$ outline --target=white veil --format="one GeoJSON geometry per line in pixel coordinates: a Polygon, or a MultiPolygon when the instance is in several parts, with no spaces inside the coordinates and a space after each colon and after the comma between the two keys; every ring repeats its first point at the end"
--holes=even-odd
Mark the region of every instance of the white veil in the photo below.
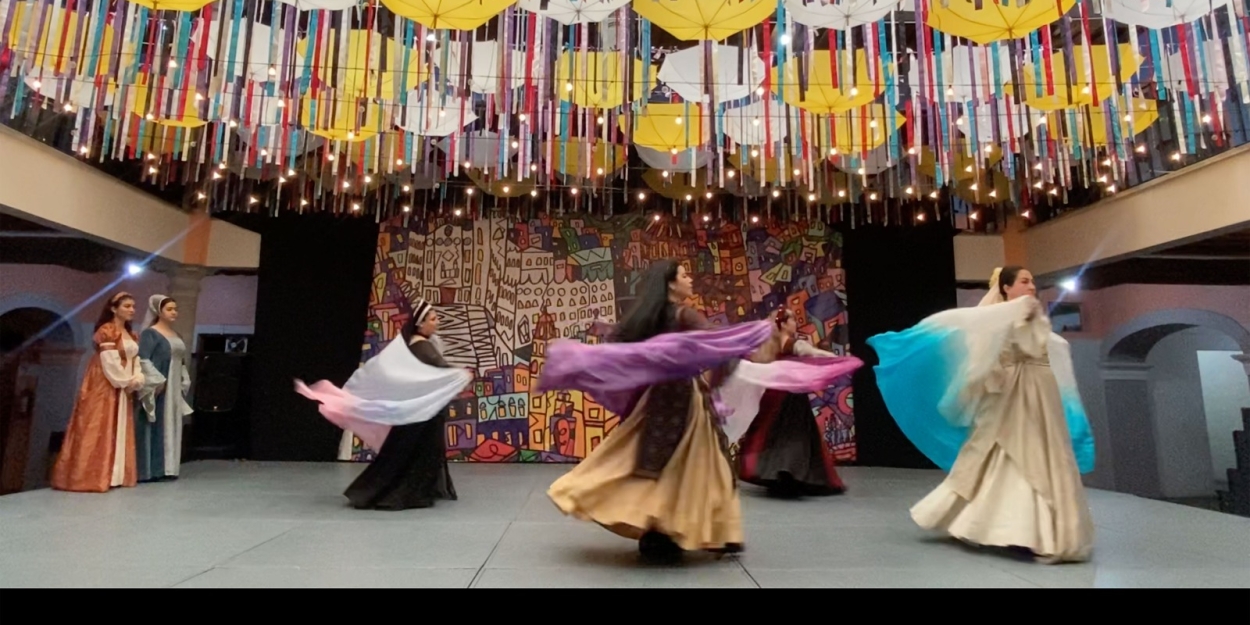
{"type": "Polygon", "coordinates": [[[999,287],[999,283],[1002,267],[996,267],[992,273],[989,283],[989,290],[979,303],[978,307],[986,306],[1003,303],[1005,301],[999,287]]]}
{"type": "Polygon", "coordinates": [[[159,317],[161,303],[169,298],[165,295],[161,294],[153,294],[148,301],[148,309],[141,327],[145,329],[152,326],[156,322],[159,317]]]}

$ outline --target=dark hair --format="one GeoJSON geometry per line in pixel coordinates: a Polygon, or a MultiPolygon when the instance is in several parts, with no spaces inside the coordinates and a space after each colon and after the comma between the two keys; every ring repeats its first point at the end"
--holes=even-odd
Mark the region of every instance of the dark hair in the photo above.
{"type": "Polygon", "coordinates": [[[161,300],[157,308],[157,313],[153,319],[151,326],[155,326],[161,319],[160,314],[168,303],[176,303],[175,298],[167,297],[161,300]]]}
{"type": "MultiPolygon", "coordinates": [[[[126,300],[134,301],[134,297],[126,292],[119,292],[107,301],[101,312],[93,329],[97,330],[106,325],[113,322],[115,315],[115,309],[119,306],[126,300]]],[[[127,321],[124,326],[127,333],[133,334],[131,322],[127,321]]]]}
{"type": "Polygon", "coordinates": [[[409,318],[402,327],[400,331],[400,336],[406,345],[410,343],[417,334],[420,327],[430,315],[435,311],[433,307],[425,303],[425,300],[419,300],[413,304],[413,311],[410,313],[409,318]]]}
{"type": "Polygon", "coordinates": [[[674,317],[674,306],[670,299],[668,285],[677,278],[679,264],[670,258],[652,262],[645,271],[637,286],[637,301],[625,320],[618,325],[612,340],[616,342],[640,342],[664,332],[674,317]]]}
{"type": "Polygon", "coordinates": [[[1006,266],[1000,271],[998,285],[999,294],[1005,299],[1007,298],[1006,289],[1015,283],[1020,272],[1026,269],[1021,266],[1006,266]]]}
{"type": "Polygon", "coordinates": [[[780,329],[786,321],[790,320],[794,316],[792,311],[784,307],[780,307],[774,315],[773,320],[776,326],[780,329]]]}

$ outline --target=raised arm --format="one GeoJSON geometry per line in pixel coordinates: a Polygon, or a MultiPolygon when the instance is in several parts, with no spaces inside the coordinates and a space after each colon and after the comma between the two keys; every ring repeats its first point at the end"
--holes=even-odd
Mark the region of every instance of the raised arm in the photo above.
{"type": "MultiPolygon", "coordinates": [[[[682,330],[698,330],[711,329],[713,326],[703,314],[692,308],[683,306],[677,311],[677,319],[682,330]]],[[[714,388],[719,387],[721,383],[733,373],[737,366],[739,360],[732,360],[706,374],[709,385],[714,388]]]]}

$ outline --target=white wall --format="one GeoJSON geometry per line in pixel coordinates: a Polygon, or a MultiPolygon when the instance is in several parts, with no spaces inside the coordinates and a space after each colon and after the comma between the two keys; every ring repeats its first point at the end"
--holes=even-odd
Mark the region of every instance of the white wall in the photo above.
{"type": "Polygon", "coordinates": [[[1241,413],[1243,407],[1250,408],[1250,382],[1242,364],[1232,359],[1241,351],[1198,351],[1197,356],[1214,476],[1215,481],[1224,488],[1227,482],[1227,469],[1237,467],[1232,432],[1243,428],[1241,413]]]}
{"type": "Polygon", "coordinates": [[[1165,337],[1156,345],[1147,358],[1147,364],[1151,365],[1150,384],[1154,402],[1154,420],[1161,493],[1164,498],[1213,497],[1218,486],[1213,478],[1211,444],[1204,404],[1204,391],[1196,352],[1210,350],[1225,351],[1238,349],[1236,342],[1223,334],[1206,328],[1191,328],[1165,337]]]}

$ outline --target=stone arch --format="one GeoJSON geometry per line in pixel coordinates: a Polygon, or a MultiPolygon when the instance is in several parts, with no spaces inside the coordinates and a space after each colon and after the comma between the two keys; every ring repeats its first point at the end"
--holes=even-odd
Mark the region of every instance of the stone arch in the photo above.
{"type": "MultiPolygon", "coordinates": [[[[1166,309],[1143,314],[1109,332],[1100,344],[1100,365],[1110,442],[1110,457],[1116,490],[1146,497],[1160,497],[1165,495],[1167,481],[1161,468],[1171,466],[1171,457],[1166,455],[1171,445],[1159,445],[1160,430],[1158,410],[1148,357],[1153,349],[1167,337],[1191,328],[1204,328],[1226,336],[1235,341],[1244,354],[1250,354],[1250,330],[1232,318],[1215,312],[1193,309],[1166,309]]],[[[1205,439],[1207,425],[1203,420],[1201,427],[1205,439]]],[[[1190,440],[1193,436],[1186,434],[1183,440],[1190,440]]]]}
{"type": "Polygon", "coordinates": [[[62,319],[73,335],[73,345],[82,348],[89,347],[91,338],[73,315],[75,311],[54,298],[38,293],[22,293],[0,298],[0,316],[19,309],[32,308],[46,310],[53,313],[62,319]]]}
{"type": "Polygon", "coordinates": [[[1151,349],[1165,337],[1188,328],[1203,327],[1223,333],[1236,341],[1244,353],[1250,353],[1250,330],[1228,316],[1208,311],[1193,309],[1169,309],[1146,313],[1120,326],[1107,335],[1101,346],[1101,356],[1104,361],[1117,362],[1144,362],[1151,349]]]}

